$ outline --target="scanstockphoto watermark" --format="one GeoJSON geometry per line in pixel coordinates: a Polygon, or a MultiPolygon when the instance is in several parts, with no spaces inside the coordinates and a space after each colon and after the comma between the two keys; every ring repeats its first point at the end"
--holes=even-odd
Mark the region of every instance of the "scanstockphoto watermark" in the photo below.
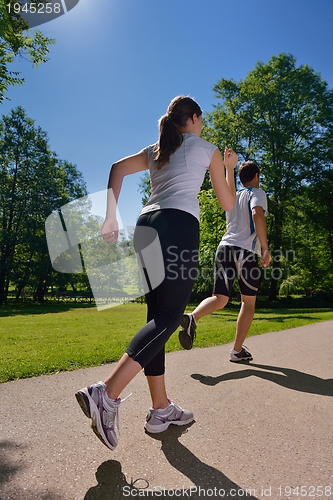
{"type": "MultiPolygon", "coordinates": [[[[286,263],[295,262],[296,258],[296,254],[294,250],[289,249],[283,250],[278,249],[270,251],[271,261],[274,265],[281,261],[285,261],[286,263]]],[[[184,262],[189,262],[190,260],[193,262],[199,262],[200,258],[200,251],[198,250],[188,251],[190,250],[184,250],[179,253],[180,259],[184,262]]],[[[178,255],[176,246],[170,246],[167,251],[168,253],[168,260],[175,262],[178,255]]],[[[206,256],[206,261],[212,263],[213,265],[217,252],[214,247],[206,256]]]]}
{"type": "Polygon", "coordinates": [[[124,497],[135,497],[168,498],[172,497],[179,498],[190,498],[193,496],[203,498],[240,498],[253,497],[257,494],[255,489],[230,488],[230,489],[217,487],[205,488],[198,486],[194,486],[187,488],[184,487],[175,489],[169,489],[159,486],[153,488],[141,489],[133,489],[130,485],[122,487],[122,493],[124,497]]]}
{"type": "Polygon", "coordinates": [[[7,12],[11,16],[20,16],[22,20],[26,22],[29,28],[33,28],[39,26],[59,17],[62,16],[72,10],[79,2],[79,0],[38,0],[34,1],[20,0],[3,0],[5,3],[7,12]]]}
{"type": "Polygon", "coordinates": [[[137,299],[160,285],[164,279],[165,273],[163,256],[158,234],[153,228],[143,226],[134,228],[135,224],[125,226],[117,209],[116,215],[119,231],[118,241],[111,243],[103,239],[100,232],[105,216],[107,200],[112,204],[116,205],[112,190],[103,190],[73,201],[52,212],[46,220],[45,225],[47,243],[51,262],[54,270],[61,273],[76,274],[86,273],[95,302],[98,310],[109,308],[137,299]]]}
{"type": "MultiPolygon", "coordinates": [[[[181,279],[184,280],[188,278],[194,280],[200,279],[204,281],[211,280],[214,267],[216,252],[212,252],[208,261],[209,264],[205,266],[199,266],[200,256],[199,250],[183,250],[178,252],[176,246],[169,246],[166,252],[166,268],[168,272],[168,279],[173,280],[181,279]]],[[[283,259],[286,262],[295,262],[295,253],[292,249],[285,252],[279,250],[275,250],[272,256],[272,266],[266,267],[258,267],[254,266],[249,269],[241,265],[241,261],[238,261],[235,269],[228,268],[226,274],[222,266],[214,272],[221,278],[225,278],[232,280],[239,278],[240,273],[245,280],[255,280],[262,279],[269,280],[272,278],[279,281],[283,278],[283,269],[276,266],[277,262],[283,259]]],[[[253,253],[252,260],[256,259],[253,253]]],[[[245,260],[249,261],[249,257],[245,260]]]]}
{"type": "MultiPolygon", "coordinates": [[[[46,237],[51,263],[56,272],[75,274],[86,273],[98,311],[138,299],[158,287],[166,277],[171,280],[186,279],[200,279],[210,281],[213,275],[215,251],[211,253],[211,258],[207,265],[199,266],[200,256],[199,250],[190,251],[171,246],[163,252],[157,231],[149,227],[138,226],[134,223],[124,225],[117,209],[116,215],[119,231],[118,241],[111,243],[103,239],[100,232],[105,216],[105,212],[108,199],[112,207],[116,205],[112,190],[103,190],[70,202],[51,213],[45,223],[46,237]]],[[[278,266],[261,269],[261,277],[280,279],[283,271],[278,266]]],[[[285,254],[276,254],[273,259],[295,260],[294,252],[289,251],[285,254]]],[[[257,280],[259,270],[254,267],[253,278],[257,280]]],[[[237,277],[230,275],[230,280],[237,277]]]]}

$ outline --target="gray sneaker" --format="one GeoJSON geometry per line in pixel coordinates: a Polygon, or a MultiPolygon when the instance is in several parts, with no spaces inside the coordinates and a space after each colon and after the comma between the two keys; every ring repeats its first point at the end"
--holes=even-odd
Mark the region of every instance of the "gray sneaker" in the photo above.
{"type": "Polygon", "coordinates": [[[179,332],[179,341],[181,345],[184,349],[188,350],[192,349],[194,339],[196,335],[196,323],[193,314],[183,314],[181,325],[182,329],[179,332]]]}
{"type": "Polygon", "coordinates": [[[104,445],[106,445],[109,449],[114,450],[118,443],[116,432],[116,428],[119,434],[119,407],[123,400],[118,398],[112,402],[106,401],[104,396],[105,394],[106,385],[102,382],[97,383],[80,390],[75,394],[77,401],[85,415],[92,420],[91,426],[94,432],[104,445]]]}
{"type": "Polygon", "coordinates": [[[190,410],[184,409],[177,405],[172,401],[168,400],[170,404],[164,409],[156,409],[150,408],[146,418],[146,422],[144,427],[147,432],[152,433],[159,433],[164,431],[168,428],[170,424],[178,425],[179,426],[188,424],[193,421],[194,417],[192,412],[190,410]]]}

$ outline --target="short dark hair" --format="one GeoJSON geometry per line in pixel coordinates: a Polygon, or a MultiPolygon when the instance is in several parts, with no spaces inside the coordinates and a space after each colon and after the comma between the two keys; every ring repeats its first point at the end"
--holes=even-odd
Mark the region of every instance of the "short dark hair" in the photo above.
{"type": "Polygon", "coordinates": [[[256,174],[260,175],[260,169],[258,165],[255,162],[251,161],[246,161],[241,164],[239,168],[238,173],[240,180],[243,185],[253,180],[256,174]]]}

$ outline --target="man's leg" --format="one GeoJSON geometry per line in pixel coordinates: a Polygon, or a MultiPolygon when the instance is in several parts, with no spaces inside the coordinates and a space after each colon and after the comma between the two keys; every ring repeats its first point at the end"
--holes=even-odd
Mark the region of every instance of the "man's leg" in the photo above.
{"type": "Polygon", "coordinates": [[[179,339],[180,343],[184,349],[190,350],[193,346],[193,342],[195,338],[196,334],[196,327],[197,323],[200,318],[225,307],[228,302],[229,298],[227,296],[219,294],[214,294],[213,296],[205,299],[198,305],[192,313],[184,313],[180,324],[181,328],[179,332],[179,339]]]}
{"type": "Polygon", "coordinates": [[[196,324],[199,319],[218,310],[223,308],[227,305],[232,282],[236,275],[235,263],[233,257],[231,247],[227,246],[222,246],[217,249],[214,262],[214,284],[213,295],[203,300],[195,309],[191,314],[184,314],[181,324],[181,329],[179,333],[179,341],[183,348],[188,350],[192,348],[194,339],[196,335],[196,324]]]}
{"type": "Polygon", "coordinates": [[[236,327],[236,334],[234,342],[234,348],[230,352],[230,361],[234,362],[245,361],[250,361],[253,359],[251,354],[243,347],[243,343],[247,335],[253,320],[255,309],[256,295],[257,295],[260,282],[260,270],[258,264],[258,259],[257,255],[244,249],[238,248],[235,254],[238,264],[238,281],[241,293],[241,308],[238,317],[236,327]]]}
{"type": "Polygon", "coordinates": [[[225,307],[228,302],[229,297],[224,295],[219,294],[215,294],[203,300],[195,309],[192,313],[196,322],[197,323],[201,318],[214,312],[225,307]]]}
{"type": "Polygon", "coordinates": [[[241,351],[243,343],[247,335],[252,322],[254,316],[255,308],[256,296],[241,295],[241,300],[242,302],[240,311],[238,317],[236,327],[236,335],[233,349],[238,352],[241,351]]]}

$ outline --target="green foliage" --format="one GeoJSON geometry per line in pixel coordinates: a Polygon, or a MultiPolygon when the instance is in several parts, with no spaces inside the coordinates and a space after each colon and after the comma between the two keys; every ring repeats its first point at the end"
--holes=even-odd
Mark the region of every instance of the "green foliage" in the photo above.
{"type": "Polygon", "coordinates": [[[0,122],[0,251],[1,258],[0,271],[0,303],[6,300],[10,285],[15,285],[18,295],[26,285],[35,288],[37,301],[42,299],[51,276],[52,270],[45,235],[45,221],[50,213],[74,199],[84,196],[87,192],[82,177],[74,165],[60,159],[49,150],[47,134],[34,124],[33,120],[27,117],[23,108],[19,107],[11,111],[10,116],[3,116],[0,122]]]}
{"type": "Polygon", "coordinates": [[[142,195],[142,204],[143,206],[147,203],[151,193],[150,176],[149,172],[145,172],[141,178],[140,179],[139,190],[142,195]]]}
{"type": "Polygon", "coordinates": [[[333,181],[332,170],[324,172],[323,177],[318,179],[310,185],[305,185],[294,198],[294,203],[288,205],[286,211],[286,234],[297,257],[289,263],[287,275],[282,283],[279,292],[281,296],[299,292],[308,295],[320,292],[330,292],[333,275],[333,224],[331,215],[333,206],[333,181]]]}
{"type": "MultiPolygon", "coordinates": [[[[0,104],[4,99],[8,88],[13,85],[20,85],[25,82],[18,72],[10,71],[9,66],[18,58],[28,58],[36,68],[40,63],[48,61],[49,47],[56,41],[47,37],[40,31],[36,30],[32,34],[25,20],[11,10],[9,15],[6,5],[9,1],[0,1],[0,104]]],[[[16,0],[10,0],[13,4],[16,0]]]]}
{"type": "MultiPolygon", "coordinates": [[[[291,55],[282,53],[271,58],[266,64],[259,62],[243,81],[238,82],[222,79],[214,87],[218,103],[213,111],[205,116],[205,125],[203,129],[203,137],[222,148],[226,145],[233,147],[238,153],[242,160],[254,160],[262,167],[261,183],[268,195],[270,216],[267,220],[271,252],[276,255],[274,265],[277,271],[271,278],[270,285],[270,299],[275,300],[277,296],[278,282],[285,277],[285,268],[281,269],[282,262],[278,257],[279,253],[284,254],[293,247],[295,240],[293,234],[294,230],[290,215],[296,199],[302,199],[302,219],[311,238],[311,246],[316,247],[316,238],[310,228],[310,198],[305,193],[310,183],[323,186],[322,180],[327,178],[332,167],[333,93],[319,74],[306,65],[297,67],[295,58],[291,55]]],[[[316,219],[315,228],[329,244],[332,240],[332,228],[327,221],[327,209],[332,207],[332,195],[325,197],[325,207],[320,208],[321,216],[316,219]]],[[[305,257],[309,243],[304,236],[297,239],[299,265],[304,270],[308,267],[305,257]]],[[[327,270],[327,261],[321,251],[319,259],[322,264],[326,261],[326,274],[332,276],[332,257],[327,270]]],[[[323,273],[317,269],[316,274],[317,288],[323,273]]]]}
{"type": "Polygon", "coordinates": [[[198,277],[194,285],[192,292],[192,300],[197,300],[211,294],[213,285],[214,258],[216,249],[225,230],[226,224],[225,219],[225,215],[217,200],[213,188],[207,190],[203,190],[199,193],[200,215],[200,252],[198,277]]]}

